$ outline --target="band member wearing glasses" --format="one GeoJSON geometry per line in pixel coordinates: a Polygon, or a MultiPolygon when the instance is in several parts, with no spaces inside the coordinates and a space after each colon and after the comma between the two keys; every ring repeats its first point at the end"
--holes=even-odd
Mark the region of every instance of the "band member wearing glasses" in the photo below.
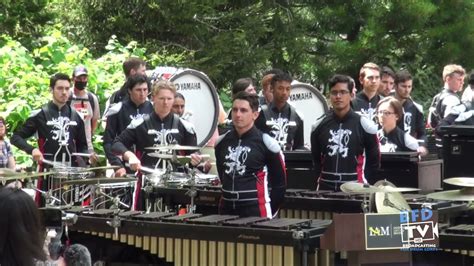
{"type": "Polygon", "coordinates": [[[380,144],[380,148],[381,152],[417,151],[423,151],[418,144],[418,141],[407,132],[406,132],[397,126],[397,122],[403,118],[403,109],[401,103],[396,99],[392,97],[388,97],[381,100],[378,105],[376,111],[377,115],[377,119],[381,127],[377,134],[380,144]]]}
{"type": "Polygon", "coordinates": [[[342,75],[335,75],[329,80],[330,94],[330,101],[332,105],[332,109],[315,122],[311,135],[311,149],[316,175],[318,178],[318,189],[327,189],[337,191],[343,183],[350,181],[356,181],[362,183],[375,182],[380,156],[377,137],[377,127],[375,123],[368,118],[360,115],[350,108],[352,86],[354,86],[349,77],[342,75]]]}

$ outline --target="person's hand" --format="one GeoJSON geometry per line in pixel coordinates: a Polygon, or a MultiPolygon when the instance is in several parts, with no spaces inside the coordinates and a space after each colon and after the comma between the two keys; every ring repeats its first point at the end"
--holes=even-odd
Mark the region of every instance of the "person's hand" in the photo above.
{"type": "Polygon", "coordinates": [[[36,149],[33,149],[32,153],[33,159],[34,161],[39,162],[43,161],[44,158],[42,153],[41,152],[38,148],[34,148],[36,149]]]}
{"type": "Polygon", "coordinates": [[[96,153],[94,152],[92,152],[89,157],[89,162],[91,165],[95,165],[98,161],[98,157],[96,153]]]}
{"type": "Polygon", "coordinates": [[[191,157],[191,164],[192,166],[196,166],[200,164],[202,160],[202,156],[201,155],[197,153],[194,153],[190,155],[191,157]]]}
{"type": "Polygon", "coordinates": [[[141,168],[141,163],[139,159],[137,158],[135,154],[129,151],[127,151],[124,155],[124,157],[128,158],[128,162],[130,166],[131,169],[135,171],[139,171],[141,168]]]}
{"type": "Polygon", "coordinates": [[[417,151],[421,156],[425,156],[429,153],[428,152],[427,148],[423,146],[419,146],[419,149],[418,147],[417,151]]]}
{"type": "Polygon", "coordinates": [[[122,168],[117,169],[115,172],[115,177],[121,177],[126,175],[126,169],[122,167],[122,168]]]}

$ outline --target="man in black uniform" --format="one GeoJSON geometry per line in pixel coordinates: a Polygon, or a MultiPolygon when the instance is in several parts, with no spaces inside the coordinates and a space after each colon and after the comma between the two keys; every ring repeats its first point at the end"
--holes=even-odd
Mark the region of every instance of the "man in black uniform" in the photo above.
{"type": "Polygon", "coordinates": [[[352,88],[353,84],[347,76],[341,75],[335,75],[329,80],[330,94],[330,99],[333,109],[318,119],[313,127],[311,135],[311,149],[316,175],[318,178],[318,189],[322,189],[339,190],[342,184],[349,181],[355,181],[363,183],[372,182],[376,182],[376,173],[379,166],[379,161],[380,155],[377,137],[377,126],[369,119],[356,113],[352,110],[350,105],[352,88]]]}
{"type": "Polygon", "coordinates": [[[217,140],[215,148],[217,170],[222,184],[222,197],[220,205],[220,213],[247,216],[274,217],[283,200],[286,187],[286,178],[284,162],[280,147],[276,141],[267,134],[263,133],[253,125],[258,116],[258,96],[244,92],[240,92],[233,98],[232,116],[233,128],[217,140]],[[270,193],[268,185],[272,188],[270,193]]]}
{"type": "Polygon", "coordinates": [[[414,101],[411,97],[411,93],[413,86],[413,80],[411,75],[407,70],[403,70],[397,72],[395,76],[395,98],[401,102],[403,109],[403,119],[398,119],[397,126],[409,134],[416,139],[420,141],[420,145],[419,149],[422,156],[426,155],[429,151],[426,149],[427,143],[427,139],[425,127],[425,122],[423,112],[423,107],[419,104],[414,101]]]}
{"type": "MultiPolygon", "coordinates": [[[[115,139],[112,150],[115,154],[123,156],[124,161],[128,161],[132,170],[139,171],[142,165],[149,167],[154,167],[158,161],[158,158],[150,157],[146,152],[145,148],[157,145],[164,145],[175,144],[197,146],[197,140],[194,128],[189,122],[179,118],[179,116],[171,112],[176,92],[175,85],[169,81],[159,81],[153,85],[152,95],[154,106],[154,112],[139,119],[133,120],[125,130],[115,139]],[[136,149],[135,153],[128,148],[134,145],[136,149]]],[[[197,165],[202,158],[195,154],[190,164],[197,165]]],[[[136,191],[138,195],[140,186],[138,181],[136,191]]],[[[135,196],[136,203],[138,198],[135,196]]]]}
{"type": "MultiPolygon", "coordinates": [[[[52,95],[52,100],[40,109],[33,111],[24,124],[15,131],[11,139],[12,144],[27,153],[32,155],[34,160],[42,164],[43,159],[47,159],[51,161],[55,160],[59,163],[70,164],[74,166],[86,166],[83,158],[76,156],[69,157],[73,152],[87,153],[88,147],[84,127],[84,122],[76,111],[67,103],[70,93],[70,79],[67,74],[58,73],[51,77],[50,82],[50,88],[52,95]],[[26,139],[34,135],[36,133],[38,137],[38,149],[29,144],[26,139]]],[[[45,189],[41,179],[37,186],[41,189],[45,189]]]]}
{"type": "Polygon", "coordinates": [[[255,124],[260,131],[270,134],[279,144],[284,150],[289,150],[304,149],[304,127],[303,120],[294,107],[287,102],[290,95],[292,79],[290,75],[282,71],[275,74],[272,78],[271,83],[271,87],[273,95],[273,101],[267,105],[262,105],[260,114],[255,124]]]}
{"type": "Polygon", "coordinates": [[[365,116],[371,120],[374,120],[375,116],[375,109],[378,103],[382,97],[378,94],[378,90],[380,86],[380,70],[379,66],[374,63],[369,62],[369,63],[364,64],[362,68],[360,69],[359,78],[362,87],[362,91],[357,94],[354,100],[352,100],[352,106],[353,110],[360,114],[365,116]]]}
{"type": "Polygon", "coordinates": [[[126,129],[130,122],[142,118],[145,114],[149,114],[153,112],[153,106],[149,100],[148,102],[148,86],[146,77],[143,75],[135,75],[128,79],[124,87],[127,89],[129,96],[109,109],[106,126],[103,138],[103,145],[105,153],[110,164],[121,167],[115,173],[116,176],[122,176],[126,174],[125,167],[123,163],[117,156],[112,153],[112,145],[115,138],[126,129]]]}

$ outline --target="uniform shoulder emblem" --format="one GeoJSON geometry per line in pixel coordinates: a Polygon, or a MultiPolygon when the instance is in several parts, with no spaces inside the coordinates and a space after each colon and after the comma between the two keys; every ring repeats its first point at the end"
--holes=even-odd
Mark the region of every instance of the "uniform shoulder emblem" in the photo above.
{"type": "Polygon", "coordinates": [[[315,131],[316,129],[327,116],[325,115],[327,114],[324,114],[322,115],[318,118],[317,119],[315,123],[313,124],[311,128],[311,132],[315,131]]]}
{"type": "Polygon", "coordinates": [[[134,129],[141,125],[144,121],[146,117],[147,116],[143,116],[141,117],[136,119],[132,119],[130,123],[127,127],[127,128],[132,129],[134,129]]]}
{"type": "Polygon", "coordinates": [[[194,125],[191,123],[181,118],[180,119],[180,120],[182,124],[188,133],[192,134],[196,134],[195,133],[194,125]]]}
{"type": "Polygon", "coordinates": [[[263,133],[263,141],[265,145],[271,152],[276,153],[280,152],[281,150],[281,148],[276,140],[269,135],[265,133],[263,133]]]}
{"type": "Polygon", "coordinates": [[[364,116],[361,116],[360,121],[361,125],[366,132],[370,134],[376,134],[378,129],[378,127],[376,123],[368,118],[364,116]]]}
{"type": "Polygon", "coordinates": [[[119,112],[121,109],[123,105],[122,102],[118,102],[120,103],[114,104],[112,105],[103,116],[105,117],[103,118],[109,117],[107,116],[113,115],[119,113],[119,112]]]}
{"type": "Polygon", "coordinates": [[[223,134],[218,136],[218,138],[217,138],[214,146],[216,146],[225,138],[227,134],[229,134],[230,131],[227,131],[227,132],[223,134]]]}
{"type": "Polygon", "coordinates": [[[413,103],[416,108],[419,112],[423,114],[423,106],[413,101],[413,103]]]}
{"type": "Polygon", "coordinates": [[[29,117],[32,118],[30,117],[34,117],[40,113],[42,109],[35,109],[37,110],[32,110],[30,113],[29,117]]]}

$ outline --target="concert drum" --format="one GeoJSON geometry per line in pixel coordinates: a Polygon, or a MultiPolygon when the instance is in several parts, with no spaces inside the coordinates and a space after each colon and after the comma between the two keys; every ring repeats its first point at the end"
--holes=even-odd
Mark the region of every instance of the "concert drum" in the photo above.
{"type": "Polygon", "coordinates": [[[154,80],[167,79],[173,82],[176,86],[177,92],[181,93],[185,99],[185,114],[182,116],[187,116],[189,117],[188,121],[194,124],[196,132],[198,146],[204,146],[209,140],[216,129],[219,112],[218,97],[216,88],[206,74],[197,70],[168,67],[158,67],[149,74],[154,80]]]}
{"type": "Polygon", "coordinates": [[[301,115],[304,122],[304,142],[306,147],[310,147],[310,138],[311,130],[312,126],[318,118],[329,110],[326,100],[319,90],[310,84],[293,81],[290,96],[288,101],[297,111],[301,115]]]}

